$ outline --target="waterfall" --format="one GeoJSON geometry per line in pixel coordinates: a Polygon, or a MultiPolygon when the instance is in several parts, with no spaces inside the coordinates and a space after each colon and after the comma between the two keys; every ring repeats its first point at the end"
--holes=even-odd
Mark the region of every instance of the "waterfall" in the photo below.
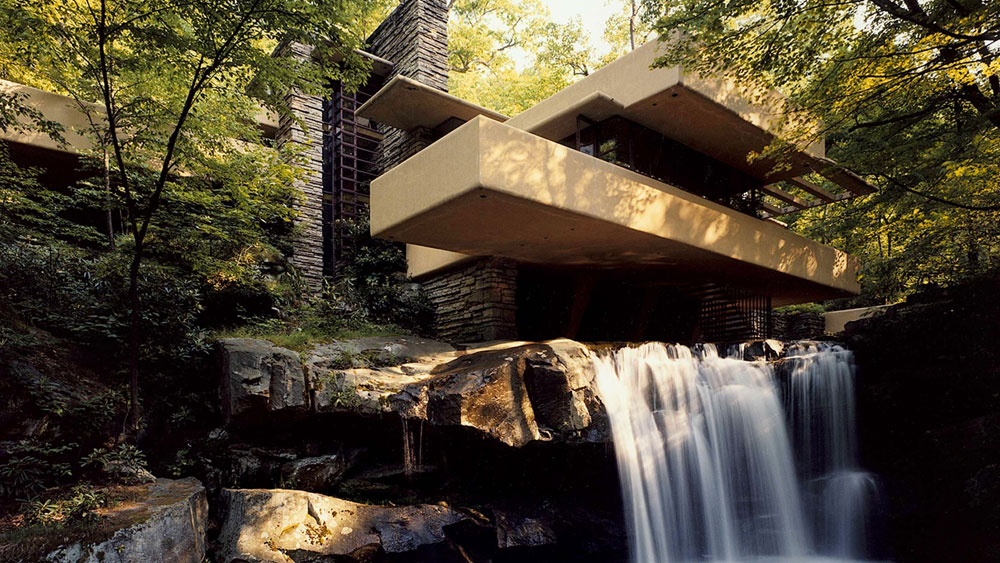
{"type": "Polygon", "coordinates": [[[878,504],[875,476],[858,468],[856,432],[853,354],[842,347],[825,343],[811,343],[790,346],[784,368],[783,391],[784,403],[798,461],[798,468],[817,550],[823,553],[842,558],[858,558],[866,555],[867,532],[873,516],[870,511],[878,504]]]}
{"type": "Polygon", "coordinates": [[[824,557],[847,558],[863,556],[864,516],[874,482],[869,475],[857,470],[853,398],[853,364],[848,351],[833,347],[794,348],[788,361],[789,373],[782,386],[771,364],[721,356],[712,344],[692,348],[649,342],[641,346],[622,348],[610,354],[593,354],[598,389],[609,416],[624,498],[632,559],[637,562],[782,560],[795,561],[824,557]]]}

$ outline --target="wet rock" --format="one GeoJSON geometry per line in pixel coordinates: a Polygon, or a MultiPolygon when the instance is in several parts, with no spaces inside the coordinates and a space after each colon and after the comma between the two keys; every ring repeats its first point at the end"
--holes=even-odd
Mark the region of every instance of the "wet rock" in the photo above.
{"type": "Polygon", "coordinates": [[[224,515],[219,537],[219,560],[225,563],[244,561],[253,563],[319,560],[324,556],[376,554],[380,551],[390,554],[405,553],[445,541],[444,527],[467,518],[462,513],[438,505],[386,506],[365,505],[319,494],[286,490],[226,490],[221,494],[221,509],[224,515]]]}
{"type": "Polygon", "coordinates": [[[304,411],[307,406],[307,389],[304,371],[297,353],[274,345],[268,341],[244,338],[228,338],[217,341],[217,353],[221,368],[223,414],[227,422],[237,417],[246,419],[279,411],[304,411]]]}
{"type": "Polygon", "coordinates": [[[747,343],[743,346],[743,359],[746,361],[769,361],[781,358],[785,352],[785,344],[778,340],[768,339],[766,340],[760,340],[747,343]]]}
{"type": "Polygon", "coordinates": [[[494,510],[496,522],[496,531],[497,545],[500,549],[523,547],[533,547],[556,544],[556,535],[549,524],[542,518],[526,516],[512,511],[494,510]]]}
{"type": "Polygon", "coordinates": [[[600,441],[607,438],[606,415],[594,389],[594,375],[587,348],[583,345],[569,340],[556,341],[471,353],[436,368],[427,384],[427,420],[436,425],[457,425],[473,427],[511,446],[520,447],[534,440],[549,440],[556,437],[566,440],[600,441]]]}
{"type": "Polygon", "coordinates": [[[136,500],[115,508],[101,511],[101,516],[120,526],[108,540],[87,544],[78,543],[62,547],[46,556],[46,561],[64,563],[128,563],[140,561],[160,561],[201,563],[205,556],[205,538],[208,507],[204,488],[198,480],[189,478],[180,480],[161,479],[144,487],[141,494],[136,500]]]}
{"type": "Polygon", "coordinates": [[[228,449],[223,459],[227,462],[224,467],[225,471],[224,483],[230,486],[237,485],[242,487],[269,486],[276,483],[283,467],[297,458],[296,450],[281,448],[252,447],[245,444],[237,444],[228,449]]]}
{"type": "Polygon", "coordinates": [[[285,463],[281,469],[282,480],[286,485],[297,489],[315,492],[330,490],[340,482],[345,474],[352,466],[357,456],[357,452],[347,452],[300,459],[285,463]]]}

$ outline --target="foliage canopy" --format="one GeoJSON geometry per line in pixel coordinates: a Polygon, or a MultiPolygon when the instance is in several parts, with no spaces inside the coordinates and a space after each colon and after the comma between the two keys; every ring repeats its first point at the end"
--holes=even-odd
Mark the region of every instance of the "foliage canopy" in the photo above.
{"type": "MultiPolygon", "coordinates": [[[[667,1],[645,0],[650,12],[664,15],[654,24],[661,40],[669,45],[660,65],[682,64],[703,74],[731,76],[749,92],[775,87],[795,102],[798,109],[821,118],[830,156],[879,186],[879,193],[849,203],[801,212],[790,220],[793,229],[861,256],[867,301],[894,301],[922,283],[943,283],[981,272],[1000,261],[1000,58],[1000,3],[975,0],[936,0],[927,2],[884,0],[773,2],[739,1],[722,3],[699,0],[667,1]]],[[[770,149],[778,156],[789,147],[802,146],[814,140],[817,131],[795,126],[789,118],[781,140],[770,149]]]]}

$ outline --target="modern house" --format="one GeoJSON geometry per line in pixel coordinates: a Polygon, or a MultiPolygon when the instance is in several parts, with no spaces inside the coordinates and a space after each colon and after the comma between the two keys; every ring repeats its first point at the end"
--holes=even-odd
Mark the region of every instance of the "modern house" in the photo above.
{"type": "Polygon", "coordinates": [[[851,295],[859,292],[856,261],[846,253],[791,233],[774,218],[789,212],[873,192],[873,187],[825,157],[822,138],[797,154],[777,173],[774,161],[747,158],[770,143],[787,102],[775,92],[759,97],[765,101],[751,104],[731,82],[699,78],[680,68],[651,68],[662,46],[652,41],[511,118],[457,98],[419,80],[396,75],[357,109],[356,116],[432,142],[371,181],[371,232],[375,236],[407,243],[409,273],[420,282],[437,308],[438,329],[455,340],[568,336],[587,339],[729,340],[770,336],[772,307],[851,295]]]}
{"type": "MultiPolygon", "coordinates": [[[[771,307],[851,295],[859,291],[856,260],[845,253],[794,234],[775,219],[783,214],[872,192],[870,185],[826,158],[822,139],[796,154],[779,173],[768,159],[747,159],[770,143],[787,102],[776,92],[746,100],[732,82],[697,77],[679,68],[650,68],[662,47],[654,40],[514,117],[505,116],[447,94],[447,5],[445,0],[405,0],[369,38],[367,52],[373,69],[367,84],[353,93],[333,82],[322,97],[290,92],[287,99],[299,119],[261,120],[261,128],[278,143],[301,143],[311,169],[298,208],[302,234],[290,259],[315,288],[336,272],[337,263],[352,244],[342,223],[369,212],[372,235],[406,244],[410,275],[421,284],[435,307],[440,336],[456,341],[567,336],[590,340],[720,341],[771,336],[771,307]]],[[[285,53],[310,57],[309,46],[292,44],[285,53]]]]}

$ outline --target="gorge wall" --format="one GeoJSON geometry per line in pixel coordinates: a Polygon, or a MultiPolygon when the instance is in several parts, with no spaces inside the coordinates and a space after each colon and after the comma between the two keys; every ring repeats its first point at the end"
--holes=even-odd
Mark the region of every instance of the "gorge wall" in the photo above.
{"type": "Polygon", "coordinates": [[[855,353],[859,369],[858,385],[859,425],[863,463],[882,477],[887,515],[887,539],[896,561],[1000,561],[1000,434],[1000,297],[998,277],[990,277],[945,290],[928,289],[874,318],[848,324],[842,339],[855,353]]]}

